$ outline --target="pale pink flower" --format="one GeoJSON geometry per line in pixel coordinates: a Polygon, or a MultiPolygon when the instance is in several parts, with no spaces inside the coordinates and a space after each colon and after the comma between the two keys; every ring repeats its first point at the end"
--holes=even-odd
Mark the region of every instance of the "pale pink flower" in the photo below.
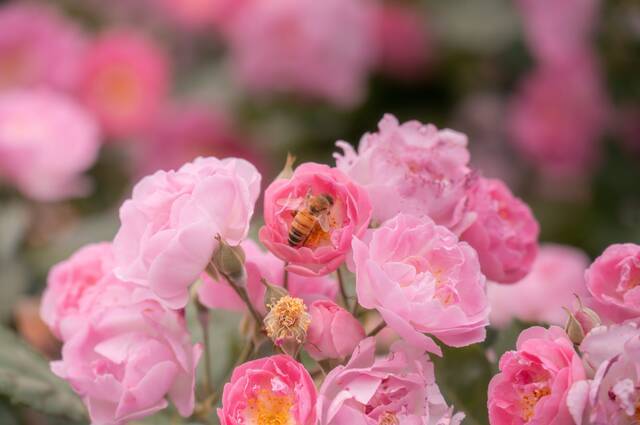
{"type": "Polygon", "coordinates": [[[539,327],[531,327],[520,334],[515,351],[507,351],[500,359],[500,373],[493,377],[489,385],[488,396],[489,422],[493,425],[567,425],[573,423],[566,403],[568,391],[573,383],[585,379],[585,371],[581,361],[566,333],[560,327],[551,327],[547,329],[539,327]]]}
{"type": "Polygon", "coordinates": [[[97,158],[101,144],[98,126],[92,117],[81,107],[72,100],[61,94],[40,90],[34,91],[16,90],[0,93],[0,178],[15,186],[27,197],[40,201],[54,201],[85,194],[90,188],[89,181],[81,175],[90,168],[97,158]]]}
{"type": "Polygon", "coordinates": [[[338,169],[315,163],[305,163],[297,167],[290,178],[279,178],[272,182],[265,191],[264,206],[264,217],[265,225],[259,230],[260,241],[275,255],[288,263],[287,269],[298,274],[310,276],[321,276],[336,270],[343,262],[350,249],[352,238],[362,236],[366,230],[371,217],[371,206],[366,191],[338,169]],[[320,218],[301,245],[292,247],[288,241],[290,231],[296,212],[306,207],[308,197],[325,195],[331,198],[331,205],[324,215],[327,222],[324,230],[320,218]]]}
{"type": "Polygon", "coordinates": [[[316,425],[316,408],[317,392],[313,380],[303,365],[286,355],[277,355],[247,362],[235,368],[229,382],[225,384],[222,397],[222,408],[218,409],[218,415],[221,425],[234,425],[242,423],[267,423],[269,419],[274,423],[304,425],[316,425]]]}
{"type": "Polygon", "coordinates": [[[518,0],[516,3],[522,13],[525,34],[529,47],[536,59],[541,62],[550,63],[566,62],[590,48],[592,42],[591,37],[599,13],[600,0],[566,0],[562,1],[548,0],[518,0]]]}
{"type": "Polygon", "coordinates": [[[492,326],[506,327],[514,318],[525,322],[536,322],[563,326],[567,320],[567,314],[561,307],[571,308],[576,302],[575,295],[587,300],[588,294],[585,285],[584,272],[589,264],[589,258],[582,250],[568,246],[549,244],[543,244],[540,249],[529,274],[523,279],[511,285],[489,283],[487,291],[491,308],[490,322],[492,326]]]}
{"type": "Polygon", "coordinates": [[[482,274],[476,253],[466,242],[459,242],[457,237],[446,228],[437,225],[427,217],[420,218],[410,215],[400,214],[369,233],[362,239],[353,239],[353,253],[358,301],[364,308],[376,308],[387,324],[408,342],[438,354],[440,349],[426,333],[435,336],[447,345],[459,347],[485,340],[485,328],[488,324],[489,307],[485,289],[485,278],[482,274]]]}
{"type": "Polygon", "coordinates": [[[233,127],[230,119],[219,110],[198,103],[184,103],[167,105],[140,138],[142,142],[136,145],[135,157],[137,173],[141,175],[149,174],[162,169],[166,170],[179,168],[183,164],[198,156],[214,156],[221,158],[232,156],[242,158],[247,160],[262,170],[260,154],[253,148],[249,147],[233,127]]]}
{"type": "Polygon", "coordinates": [[[351,106],[360,101],[363,96],[367,75],[374,61],[375,45],[373,38],[371,6],[366,0],[275,0],[249,2],[233,19],[226,32],[235,76],[250,91],[264,94],[277,93],[297,94],[326,100],[341,106],[351,106]]]}
{"type": "Polygon", "coordinates": [[[308,310],[311,317],[311,323],[308,329],[305,349],[313,359],[318,360],[343,358],[351,354],[360,341],[366,337],[362,324],[350,313],[330,300],[317,300],[309,305],[308,310]]]}
{"type": "Polygon", "coordinates": [[[538,246],[539,225],[528,206],[521,200],[513,195],[509,189],[501,180],[495,179],[479,178],[469,192],[468,210],[475,214],[475,221],[461,234],[460,238],[468,243],[477,251],[483,273],[491,280],[501,283],[513,283],[525,277],[529,272],[536,257],[538,246]]]}
{"type": "Polygon", "coordinates": [[[603,318],[613,322],[621,322],[628,319],[635,319],[640,318],[640,245],[628,243],[624,244],[615,244],[608,247],[591,265],[585,274],[587,289],[593,298],[592,303],[593,309],[603,318]]]}
{"type": "Polygon", "coordinates": [[[231,245],[237,245],[246,237],[256,201],[259,194],[261,176],[251,164],[243,160],[232,158],[221,160],[213,157],[199,158],[175,171],[160,171],[144,178],[134,187],[132,197],[123,204],[120,210],[121,226],[114,240],[114,251],[117,265],[116,274],[120,278],[148,288],[167,305],[173,308],[183,308],[188,299],[188,287],[197,280],[208,264],[217,246],[216,238],[218,234],[231,245]]]}
{"type": "Polygon", "coordinates": [[[375,338],[367,338],[360,343],[346,365],[337,367],[328,374],[321,387],[317,407],[320,425],[346,425],[411,424],[434,425],[459,425],[464,417],[461,413],[453,414],[453,409],[447,405],[435,381],[434,367],[426,354],[402,343],[396,343],[391,347],[391,352],[387,358],[375,358],[375,338]]]}
{"type": "Polygon", "coordinates": [[[596,164],[599,158],[599,140],[605,127],[608,110],[606,98],[593,60],[587,57],[583,57],[558,65],[546,65],[538,68],[524,78],[518,91],[512,101],[507,119],[512,141],[523,157],[544,173],[554,177],[569,177],[580,176],[590,171],[596,164]]]}
{"type": "Polygon", "coordinates": [[[74,390],[84,400],[93,424],[120,424],[145,417],[167,407],[167,397],[171,399],[181,416],[190,416],[194,408],[195,369],[202,351],[199,345],[192,346],[184,318],[180,313],[166,309],[157,302],[150,300],[135,302],[135,285],[112,279],[89,289],[83,298],[81,307],[85,315],[82,327],[63,345],[62,360],[51,363],[53,372],[70,383],[74,390]]]}
{"type": "MultiPolygon", "coordinates": [[[[284,283],[284,262],[270,253],[263,250],[251,239],[247,239],[240,244],[246,255],[245,267],[246,271],[246,288],[252,305],[261,313],[265,313],[265,296],[266,288],[260,281],[263,277],[271,285],[282,287],[284,283]]],[[[310,277],[290,273],[288,277],[288,291],[291,296],[303,299],[307,305],[318,299],[334,300],[337,294],[338,286],[336,280],[328,276],[310,277]]],[[[204,273],[202,277],[203,283],[198,289],[199,300],[204,305],[210,308],[218,308],[233,311],[246,311],[245,304],[225,280],[215,281],[204,273]]]]}
{"type": "Polygon", "coordinates": [[[378,125],[379,132],[365,134],[361,139],[357,153],[348,143],[341,141],[336,145],[344,150],[343,154],[335,154],[336,166],[365,188],[369,194],[374,209],[373,218],[378,223],[391,218],[400,212],[421,216],[427,215],[437,223],[453,229],[464,226],[469,217],[465,213],[466,193],[471,176],[469,166],[470,157],[467,147],[467,139],[465,135],[451,130],[438,130],[434,125],[424,125],[417,121],[410,121],[402,124],[392,115],[386,114],[378,125]]]}
{"type": "Polygon", "coordinates": [[[152,121],[166,99],[169,88],[171,73],[168,58],[164,52],[151,40],[139,33],[128,30],[113,30],[100,36],[89,49],[84,61],[82,79],[79,89],[81,98],[92,111],[98,116],[106,132],[112,137],[127,137],[138,133],[146,128],[152,121]]]}
{"type": "Polygon", "coordinates": [[[13,2],[0,6],[0,90],[19,87],[31,87],[43,85],[62,90],[68,90],[75,87],[79,77],[82,58],[86,45],[84,35],[71,21],[64,18],[53,8],[42,3],[23,3],[13,2]]]}
{"type": "Polygon", "coordinates": [[[637,324],[627,323],[627,324],[596,328],[590,332],[581,344],[580,348],[590,366],[596,371],[593,380],[576,382],[571,389],[567,401],[569,409],[576,424],[614,425],[632,425],[637,424],[640,417],[640,331],[637,324]]]}
{"type": "Polygon", "coordinates": [[[382,72],[394,77],[407,80],[418,79],[426,75],[426,69],[432,56],[431,36],[427,30],[426,18],[417,7],[409,7],[393,3],[384,3],[377,7],[375,25],[376,40],[378,49],[377,58],[377,63],[382,72]]]}
{"type": "Polygon", "coordinates": [[[112,272],[114,261],[111,244],[104,242],[82,247],[66,260],[59,263],[52,267],[47,278],[47,287],[44,292],[41,305],[41,316],[56,337],[63,339],[72,333],[68,328],[75,328],[75,320],[79,310],[80,301],[87,290],[100,282],[104,277],[112,272]]]}

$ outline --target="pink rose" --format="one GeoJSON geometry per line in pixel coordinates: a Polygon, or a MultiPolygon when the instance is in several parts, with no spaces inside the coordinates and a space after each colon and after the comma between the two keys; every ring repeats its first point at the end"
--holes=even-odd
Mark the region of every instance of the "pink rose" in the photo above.
{"type": "MultiPolygon", "coordinates": [[[[271,254],[262,250],[258,244],[247,238],[241,245],[246,255],[245,267],[246,271],[246,288],[250,299],[255,309],[264,314],[266,309],[264,304],[266,287],[260,282],[263,277],[269,284],[277,286],[284,286],[284,262],[271,254]]],[[[329,276],[309,277],[290,273],[288,279],[288,290],[291,296],[303,299],[307,305],[316,300],[320,299],[335,300],[338,289],[337,281],[329,276]]],[[[218,308],[233,311],[246,311],[246,307],[235,291],[223,280],[217,282],[204,273],[202,277],[203,283],[198,289],[199,300],[204,305],[210,308],[218,308]]]]}
{"type": "Polygon", "coordinates": [[[446,228],[437,225],[427,217],[420,218],[410,215],[400,214],[367,234],[363,240],[356,238],[353,242],[353,253],[358,301],[364,308],[376,308],[387,324],[410,343],[438,354],[442,351],[426,333],[435,336],[448,345],[459,347],[485,340],[485,328],[488,324],[489,309],[485,289],[485,278],[480,271],[480,265],[475,252],[466,242],[459,242],[457,237],[446,228]]]}
{"type": "Polygon", "coordinates": [[[201,354],[200,345],[192,346],[184,318],[177,312],[166,309],[152,300],[135,302],[135,286],[121,281],[111,280],[88,290],[82,302],[85,313],[83,326],[63,345],[62,360],[50,364],[54,373],[69,382],[87,406],[93,424],[119,424],[148,416],[168,406],[166,396],[170,398],[180,414],[186,417],[193,413],[194,399],[195,369],[201,354]]]}
{"type": "Polygon", "coordinates": [[[364,135],[360,142],[357,153],[347,142],[338,142],[337,146],[343,149],[343,154],[335,154],[336,166],[365,188],[369,194],[373,207],[373,219],[377,222],[382,222],[393,217],[399,213],[407,213],[419,216],[428,216],[437,223],[453,229],[463,227],[467,217],[465,213],[466,193],[470,178],[469,159],[466,136],[451,130],[438,130],[434,125],[424,125],[416,121],[410,121],[401,125],[393,115],[386,114],[379,124],[379,132],[364,135]]]}
{"type": "Polygon", "coordinates": [[[529,273],[537,254],[538,244],[539,226],[529,207],[522,201],[514,196],[503,182],[497,179],[479,178],[476,185],[470,190],[468,207],[476,216],[473,224],[462,233],[460,238],[468,243],[477,251],[483,272],[487,278],[500,283],[513,283],[523,278],[529,273]]]}
{"type": "Polygon", "coordinates": [[[47,281],[47,287],[44,292],[41,305],[41,316],[54,334],[60,339],[66,339],[73,331],[77,324],[80,301],[88,289],[96,285],[107,275],[111,273],[114,263],[113,254],[111,244],[106,242],[88,245],[78,250],[68,259],[57,264],[50,270],[47,281]]]}
{"type": "Polygon", "coordinates": [[[328,101],[342,107],[351,107],[362,99],[366,85],[366,78],[375,58],[375,43],[373,36],[371,5],[365,0],[278,0],[274,1],[249,1],[224,28],[229,45],[234,75],[251,92],[265,94],[281,93],[303,95],[328,101]]]}
{"type": "Polygon", "coordinates": [[[387,74],[400,79],[409,80],[419,80],[426,75],[426,68],[432,56],[431,36],[427,30],[426,18],[418,7],[409,7],[394,3],[384,3],[377,7],[375,23],[375,27],[378,49],[377,62],[380,69],[387,74]]]}
{"type": "Polygon", "coordinates": [[[1,92],[0,97],[0,180],[5,180],[16,187],[26,196],[38,201],[55,201],[71,197],[84,195],[90,189],[90,182],[81,175],[93,165],[98,155],[101,143],[97,123],[80,105],[64,95],[42,90],[17,90],[1,92]]]}
{"type": "Polygon", "coordinates": [[[338,366],[328,374],[320,390],[317,409],[319,418],[319,425],[362,425],[395,424],[459,425],[464,417],[461,413],[453,415],[453,408],[448,407],[435,381],[434,367],[425,354],[401,343],[394,344],[388,357],[375,359],[375,338],[367,338],[361,342],[354,352],[346,366],[338,366]]]}
{"type": "Polygon", "coordinates": [[[487,291],[491,309],[490,322],[492,326],[503,327],[508,325],[514,318],[526,322],[538,322],[563,326],[567,320],[567,315],[561,307],[571,307],[576,301],[575,295],[587,300],[588,294],[585,285],[584,272],[589,263],[589,258],[583,251],[569,246],[550,244],[545,244],[541,246],[530,273],[523,279],[512,285],[489,283],[487,291]]]}
{"type": "Polygon", "coordinates": [[[316,414],[315,409],[317,397],[317,392],[313,381],[304,366],[286,355],[277,355],[247,362],[235,368],[230,381],[224,387],[222,398],[222,408],[218,409],[218,416],[222,425],[234,425],[242,423],[255,423],[259,424],[271,422],[281,424],[316,425],[316,414]]]}
{"type": "Polygon", "coordinates": [[[260,229],[259,236],[262,243],[276,256],[289,263],[287,268],[294,273],[311,276],[325,275],[335,270],[341,265],[350,249],[352,238],[362,236],[366,230],[371,217],[371,206],[366,191],[338,169],[315,163],[304,163],[296,168],[290,179],[280,178],[273,181],[265,191],[264,210],[265,225],[260,229]],[[289,236],[296,211],[308,208],[308,197],[320,197],[325,195],[331,198],[327,202],[327,210],[321,214],[326,220],[326,231],[319,217],[316,222],[305,223],[313,226],[308,235],[298,246],[291,246],[289,236]]]}
{"type": "Polygon", "coordinates": [[[53,8],[43,3],[12,2],[4,4],[0,9],[0,91],[18,87],[34,87],[42,85],[56,89],[69,90],[76,86],[80,74],[81,60],[87,44],[84,35],[72,21],[66,19],[53,8]]]}
{"type": "Polygon", "coordinates": [[[144,130],[155,117],[166,98],[171,78],[171,73],[168,59],[164,52],[150,40],[137,32],[118,30],[101,35],[90,48],[86,56],[83,68],[83,75],[80,87],[80,95],[85,103],[99,118],[106,132],[112,137],[126,137],[144,130]]]}
{"type": "Polygon", "coordinates": [[[629,243],[625,244],[615,244],[608,247],[591,265],[585,274],[587,288],[593,299],[593,307],[600,316],[613,322],[621,322],[628,319],[640,318],[640,245],[629,243]]]}
{"type": "Polygon", "coordinates": [[[489,418],[491,425],[562,425],[571,424],[572,420],[566,403],[568,391],[573,383],[585,379],[585,372],[580,358],[573,348],[573,344],[563,330],[557,327],[544,328],[532,327],[523,331],[518,338],[516,351],[507,351],[499,361],[500,373],[493,377],[489,385],[488,394],[489,418]]]}
{"type": "Polygon", "coordinates": [[[576,424],[619,425],[631,425],[636,423],[640,417],[640,331],[637,324],[629,323],[622,325],[613,325],[609,327],[599,327],[590,332],[579,347],[589,363],[596,370],[594,378],[590,380],[576,382],[571,389],[567,400],[570,411],[576,424]]]}
{"type": "Polygon", "coordinates": [[[311,318],[311,323],[308,329],[305,348],[309,355],[315,360],[334,359],[343,358],[351,354],[360,341],[365,338],[364,328],[353,315],[330,300],[319,300],[310,304],[309,311],[311,318]]]}
{"type": "Polygon", "coordinates": [[[121,226],[114,240],[114,250],[117,267],[115,271],[119,278],[148,288],[170,308],[183,308],[188,299],[188,287],[197,280],[208,264],[217,246],[215,236],[219,235],[231,245],[237,245],[246,237],[255,202],[259,194],[261,176],[251,164],[243,160],[232,158],[221,160],[210,158],[199,158],[175,171],[160,171],[144,178],[134,187],[132,197],[123,204],[120,210],[121,226]]]}

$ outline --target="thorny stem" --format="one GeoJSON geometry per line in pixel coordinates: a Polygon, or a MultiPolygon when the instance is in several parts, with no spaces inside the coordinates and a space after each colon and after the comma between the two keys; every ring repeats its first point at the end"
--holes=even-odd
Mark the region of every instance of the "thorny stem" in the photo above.
{"type": "Polygon", "coordinates": [[[343,302],[345,307],[345,309],[350,310],[349,301],[349,299],[346,293],[346,289],[344,283],[343,276],[340,268],[336,269],[336,274],[338,279],[341,296],[343,302]]]}
{"type": "Polygon", "coordinates": [[[383,321],[380,323],[366,335],[369,337],[374,336],[376,335],[386,327],[387,327],[387,324],[383,321]]]}
{"type": "Polygon", "coordinates": [[[260,328],[262,327],[263,319],[259,313],[255,309],[248,297],[247,293],[245,289],[236,285],[226,276],[224,276],[225,278],[247,307],[251,315],[252,315],[258,326],[260,328]]]}
{"type": "Polygon", "coordinates": [[[289,272],[287,268],[287,267],[289,263],[287,262],[285,262],[284,269],[284,276],[283,285],[284,289],[288,291],[289,287],[289,272]]]}

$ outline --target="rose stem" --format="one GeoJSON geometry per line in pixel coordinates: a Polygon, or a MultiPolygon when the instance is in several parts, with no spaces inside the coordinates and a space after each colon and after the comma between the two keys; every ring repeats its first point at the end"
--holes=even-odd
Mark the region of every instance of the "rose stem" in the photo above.
{"type": "Polygon", "coordinates": [[[338,279],[341,296],[346,310],[350,310],[348,297],[346,293],[346,289],[344,285],[344,282],[342,274],[340,267],[339,266],[336,270],[336,274],[338,279]]]}
{"type": "Polygon", "coordinates": [[[380,323],[366,335],[369,337],[374,336],[376,335],[386,327],[388,325],[383,321],[380,323]]]}

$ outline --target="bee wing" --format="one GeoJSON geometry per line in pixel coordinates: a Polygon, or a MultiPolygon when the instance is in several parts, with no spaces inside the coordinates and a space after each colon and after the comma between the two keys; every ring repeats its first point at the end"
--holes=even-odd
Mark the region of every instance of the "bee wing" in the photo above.
{"type": "Polygon", "coordinates": [[[290,196],[285,199],[280,199],[276,201],[276,205],[284,208],[281,209],[292,210],[298,210],[306,202],[305,199],[307,198],[300,197],[294,198],[290,196]]]}
{"type": "Polygon", "coordinates": [[[328,214],[322,214],[318,219],[318,223],[321,228],[324,232],[329,232],[330,229],[329,216],[328,214]]]}

